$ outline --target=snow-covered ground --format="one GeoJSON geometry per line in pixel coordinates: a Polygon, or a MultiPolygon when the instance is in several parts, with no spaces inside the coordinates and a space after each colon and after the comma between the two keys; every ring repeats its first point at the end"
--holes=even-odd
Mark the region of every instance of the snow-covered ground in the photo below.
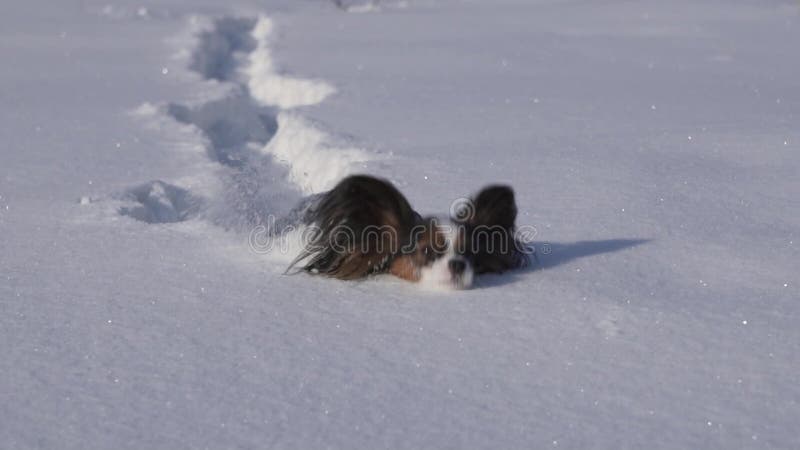
{"type": "Polygon", "coordinates": [[[324,0],[167,0],[159,1],[37,0],[0,3],[0,442],[5,448],[800,448],[800,270],[800,3],[788,0],[623,1],[619,0],[410,0],[354,1],[348,12],[324,0]],[[520,225],[535,227],[540,264],[533,270],[480,278],[470,291],[431,292],[387,276],[351,283],[283,273],[292,250],[253,248],[253,231],[276,216],[281,221],[299,201],[355,171],[391,178],[422,213],[446,213],[451,203],[490,182],[507,182],[516,189],[520,225]]]}

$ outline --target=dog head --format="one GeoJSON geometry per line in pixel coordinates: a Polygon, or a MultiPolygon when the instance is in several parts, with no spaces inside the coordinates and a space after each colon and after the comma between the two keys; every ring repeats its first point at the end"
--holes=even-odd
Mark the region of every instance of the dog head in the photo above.
{"type": "Polygon", "coordinates": [[[305,261],[304,270],[343,279],[359,278],[370,274],[389,273],[404,279],[436,287],[462,289],[471,287],[476,274],[492,272],[499,273],[520,266],[526,260],[514,236],[517,211],[513,190],[507,186],[487,186],[470,199],[461,199],[452,207],[450,216],[445,218],[423,217],[416,213],[402,194],[387,181],[367,176],[352,176],[345,179],[323,197],[309,213],[308,221],[316,228],[309,243],[292,265],[305,261]]]}

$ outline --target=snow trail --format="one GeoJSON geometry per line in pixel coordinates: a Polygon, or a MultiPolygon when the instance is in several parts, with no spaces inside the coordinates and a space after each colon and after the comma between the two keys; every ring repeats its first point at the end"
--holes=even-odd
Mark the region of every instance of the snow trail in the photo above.
{"type": "MultiPolygon", "coordinates": [[[[147,222],[168,222],[201,217],[225,228],[246,231],[269,222],[270,218],[286,216],[304,197],[325,191],[346,175],[360,169],[377,156],[350,144],[325,131],[321,125],[303,117],[295,108],[318,104],[334,93],[336,89],[326,81],[290,77],[279,73],[269,47],[276,27],[269,17],[263,15],[256,17],[193,18],[193,48],[183,50],[188,56],[187,67],[209,83],[210,92],[222,92],[203,96],[203,101],[186,103],[166,103],[153,108],[140,108],[140,114],[176,122],[197,131],[210,164],[197,169],[213,172],[194,177],[191,173],[186,177],[211,198],[193,201],[192,211],[164,215],[163,201],[151,201],[141,194],[141,185],[131,189],[121,197],[139,199],[135,205],[120,207],[119,213],[147,222]]],[[[173,185],[162,182],[151,182],[154,187],[170,186],[171,191],[184,192],[183,197],[195,199],[189,186],[173,185]]]]}

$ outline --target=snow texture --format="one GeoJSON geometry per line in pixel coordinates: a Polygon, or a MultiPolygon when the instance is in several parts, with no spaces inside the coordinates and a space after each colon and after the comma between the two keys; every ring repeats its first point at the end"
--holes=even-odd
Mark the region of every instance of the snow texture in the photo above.
{"type": "Polygon", "coordinates": [[[0,15],[0,225],[0,448],[714,448],[799,448],[800,411],[800,308],[798,259],[800,174],[800,4],[790,0],[671,1],[445,0],[392,1],[176,0],[161,1],[3,1],[0,15]],[[347,283],[284,272],[304,233],[295,226],[306,204],[350,173],[368,173],[391,179],[422,214],[446,214],[453,202],[492,182],[510,183],[516,191],[520,224],[532,229],[539,263],[518,272],[477,277],[474,290],[435,292],[387,276],[347,283]]]}

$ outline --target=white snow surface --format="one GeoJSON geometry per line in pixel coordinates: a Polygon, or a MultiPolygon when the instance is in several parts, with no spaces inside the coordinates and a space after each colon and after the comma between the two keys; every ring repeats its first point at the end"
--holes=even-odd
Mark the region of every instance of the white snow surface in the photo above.
{"type": "Polygon", "coordinates": [[[344,2],[342,9],[325,0],[7,1],[0,10],[0,448],[116,449],[165,448],[608,448],[800,448],[800,265],[800,4],[791,0],[603,0],[428,0],[344,2]],[[446,214],[452,202],[492,182],[510,183],[516,191],[520,224],[535,228],[539,265],[515,273],[477,277],[475,289],[453,292],[429,291],[386,275],[352,283],[284,272],[300,230],[267,252],[252,238],[275,218],[284,226],[299,201],[324,191],[348,173],[368,173],[392,179],[421,213],[446,214]]]}

